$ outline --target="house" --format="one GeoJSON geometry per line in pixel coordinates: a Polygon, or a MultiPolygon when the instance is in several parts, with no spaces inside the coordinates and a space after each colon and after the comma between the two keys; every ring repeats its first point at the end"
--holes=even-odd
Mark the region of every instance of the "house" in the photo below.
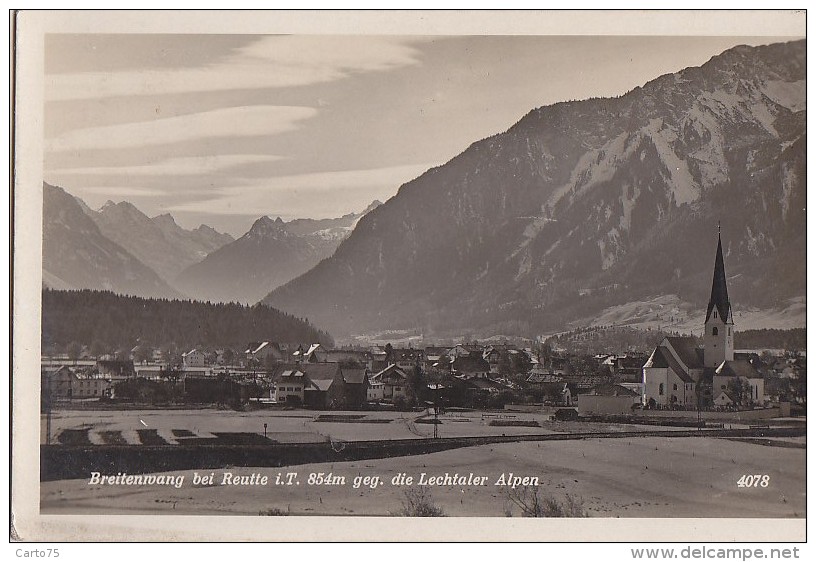
{"type": "Polygon", "coordinates": [[[65,398],[69,399],[73,397],[74,382],[76,379],[76,374],[70,367],[63,365],[53,369],[42,372],[41,381],[41,391],[43,398],[49,396],[53,399],[61,399],[65,398]]]}
{"type": "MultiPolygon", "coordinates": [[[[106,360],[97,360],[95,369],[100,375],[113,381],[118,381],[125,380],[132,377],[137,376],[137,372],[132,361],[128,360],[106,359],[106,360]]],[[[147,368],[146,366],[139,368],[147,368]]]]}
{"type": "Polygon", "coordinates": [[[714,394],[713,404],[716,406],[723,407],[732,406],[738,403],[738,399],[733,395],[733,393],[727,390],[720,390],[719,392],[715,391],[714,394]]]}
{"type": "Polygon", "coordinates": [[[299,406],[303,404],[305,399],[304,392],[308,381],[304,373],[298,369],[286,369],[279,374],[274,381],[274,398],[276,402],[295,406],[299,406]]]}
{"type": "Polygon", "coordinates": [[[319,409],[345,409],[345,383],[343,379],[342,371],[339,363],[304,362],[297,366],[305,375],[307,382],[304,386],[304,395],[303,404],[308,407],[319,409]]]}
{"type": "Polygon", "coordinates": [[[473,378],[464,379],[467,387],[470,392],[489,394],[496,394],[502,390],[507,389],[500,383],[486,377],[473,377],[473,378]]]}
{"type": "Polygon", "coordinates": [[[499,364],[501,359],[502,353],[500,350],[493,346],[488,346],[483,352],[482,357],[488,362],[489,366],[490,373],[497,374],[499,373],[499,364]]]}
{"type": "Polygon", "coordinates": [[[77,373],[73,379],[72,390],[72,398],[93,398],[110,397],[112,394],[112,387],[110,379],[90,373],[77,373]]]}
{"type": "Polygon", "coordinates": [[[578,415],[622,415],[631,414],[635,406],[640,404],[642,398],[638,393],[618,384],[603,384],[593,388],[588,392],[577,395],[578,415]]]}
{"type": "Polygon", "coordinates": [[[385,385],[384,382],[375,376],[371,376],[368,381],[368,385],[366,389],[366,402],[380,402],[384,400],[384,389],[385,385]]]}
{"type": "Polygon", "coordinates": [[[414,369],[419,365],[421,370],[424,366],[425,355],[424,351],[415,349],[392,349],[391,354],[390,363],[395,364],[406,372],[406,373],[414,369]]]}
{"type": "Polygon", "coordinates": [[[573,404],[573,399],[572,390],[567,382],[561,381],[550,381],[552,382],[540,383],[535,387],[542,392],[543,402],[551,404],[569,406],[573,404]]]}
{"type": "Polygon", "coordinates": [[[378,400],[393,401],[399,398],[408,398],[408,376],[406,372],[396,365],[392,364],[374,375],[370,377],[370,384],[368,395],[371,401],[378,400]]]}
{"type": "Polygon", "coordinates": [[[331,350],[326,350],[324,353],[324,360],[327,362],[334,362],[349,365],[356,364],[363,368],[367,367],[369,363],[370,357],[366,351],[360,350],[335,349],[331,350]]]}
{"type": "Polygon", "coordinates": [[[458,375],[462,375],[466,378],[487,378],[490,373],[490,364],[480,355],[467,355],[457,356],[452,363],[452,370],[458,375]]]}
{"type": "Polygon", "coordinates": [[[50,395],[52,399],[99,398],[112,396],[111,380],[92,371],[76,371],[67,366],[62,366],[43,375],[41,380],[43,397],[50,395]]]}
{"type": "Polygon", "coordinates": [[[443,361],[447,364],[448,363],[447,352],[447,348],[434,346],[429,346],[425,348],[425,359],[424,372],[428,372],[437,367],[440,365],[433,366],[443,361]]]}
{"type": "Polygon", "coordinates": [[[268,366],[275,364],[287,362],[289,358],[288,352],[285,347],[275,342],[265,341],[261,342],[250,342],[244,352],[246,365],[268,366]]]}
{"type": "Polygon", "coordinates": [[[765,400],[764,378],[748,360],[734,360],[732,361],[725,361],[715,369],[713,377],[713,394],[728,390],[734,403],[738,405],[763,404],[765,400]],[[735,381],[740,381],[744,391],[742,396],[736,396],[734,389],[740,384],[735,381]]]}
{"type": "Polygon", "coordinates": [[[476,344],[458,344],[447,351],[446,355],[453,358],[466,357],[473,355],[477,355],[481,357],[483,352],[483,348],[476,344]]]}
{"type": "Polygon", "coordinates": [[[202,351],[195,348],[183,354],[182,355],[182,361],[184,367],[201,367],[206,364],[206,360],[205,353],[202,351]]]}
{"type": "Polygon", "coordinates": [[[361,409],[367,400],[367,392],[369,384],[368,373],[365,368],[347,368],[341,367],[342,376],[345,390],[345,407],[349,409],[361,409]]]}
{"type": "Polygon", "coordinates": [[[564,381],[563,377],[558,375],[552,374],[546,371],[542,372],[534,368],[528,375],[525,382],[533,387],[538,387],[545,384],[560,383],[564,381]]]}
{"type": "Polygon", "coordinates": [[[381,346],[372,346],[369,350],[369,362],[368,367],[370,371],[375,373],[380,371],[388,366],[388,359],[386,351],[381,346]]]}
{"type": "Polygon", "coordinates": [[[297,362],[315,363],[320,362],[325,362],[324,352],[319,343],[313,343],[306,348],[299,346],[297,350],[293,352],[292,357],[297,362]]]}
{"type": "Polygon", "coordinates": [[[643,366],[647,360],[647,357],[639,355],[628,355],[616,356],[611,363],[611,372],[617,382],[638,383],[642,382],[642,370],[643,366]]]}

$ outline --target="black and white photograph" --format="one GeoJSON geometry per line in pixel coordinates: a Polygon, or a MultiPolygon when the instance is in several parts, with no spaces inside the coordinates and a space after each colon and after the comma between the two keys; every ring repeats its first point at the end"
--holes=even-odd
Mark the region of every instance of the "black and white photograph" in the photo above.
{"type": "Polygon", "coordinates": [[[15,451],[13,492],[30,494],[30,509],[17,510],[20,536],[150,541],[194,537],[198,530],[170,529],[169,521],[192,526],[208,515],[208,541],[233,528],[228,540],[510,540],[550,541],[639,540],[652,529],[655,537],[717,540],[804,541],[806,517],[806,47],[804,10],[760,12],[273,12],[21,12],[17,17],[16,83],[13,425],[15,451]],[[558,535],[537,531],[531,518],[565,518],[570,524],[558,535]],[[309,523],[335,517],[331,536],[309,523]]]}

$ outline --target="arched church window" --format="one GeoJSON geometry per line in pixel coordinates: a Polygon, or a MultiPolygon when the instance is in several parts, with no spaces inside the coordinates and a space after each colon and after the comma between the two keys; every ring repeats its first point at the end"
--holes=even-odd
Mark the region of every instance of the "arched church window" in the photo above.
{"type": "Polygon", "coordinates": [[[718,329],[717,327],[713,327],[712,330],[712,335],[717,336],[718,334],[718,329]]]}
{"type": "Polygon", "coordinates": [[[659,388],[659,395],[664,395],[664,384],[662,383],[660,383],[659,388]]]}
{"type": "Polygon", "coordinates": [[[731,327],[728,327],[728,335],[731,336],[731,327]]]}

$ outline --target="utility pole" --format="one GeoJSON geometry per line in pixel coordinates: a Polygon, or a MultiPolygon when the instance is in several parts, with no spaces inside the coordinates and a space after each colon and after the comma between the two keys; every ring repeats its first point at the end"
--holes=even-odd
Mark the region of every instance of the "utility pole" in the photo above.
{"type": "Polygon", "coordinates": [[[52,398],[51,393],[51,375],[47,373],[46,378],[46,444],[51,445],[52,421],[52,406],[51,402],[52,398]]]}
{"type": "Polygon", "coordinates": [[[434,439],[439,439],[438,427],[439,421],[438,417],[439,411],[439,381],[435,385],[435,390],[434,413],[434,439]]]}

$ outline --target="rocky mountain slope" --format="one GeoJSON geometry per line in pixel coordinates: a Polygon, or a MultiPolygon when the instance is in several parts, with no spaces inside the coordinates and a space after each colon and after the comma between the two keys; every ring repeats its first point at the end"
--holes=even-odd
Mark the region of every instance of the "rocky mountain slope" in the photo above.
{"type": "Polygon", "coordinates": [[[43,184],[43,283],[47,286],[60,289],[72,288],[105,289],[122,294],[172,298],[182,296],[161,279],[156,273],[119,245],[104,236],[92,219],[88,216],[76,199],[59,187],[43,184]]]}
{"type": "Polygon", "coordinates": [[[127,250],[171,284],[176,276],[187,267],[202,260],[211,252],[234,240],[230,235],[220,233],[208,226],[202,225],[193,230],[186,230],[179,226],[169,213],[150,218],[132,204],[126,201],[115,203],[108,201],[98,212],[85,207],[85,211],[94,221],[104,235],[127,250]]]}
{"type": "Polygon", "coordinates": [[[265,216],[257,220],[246,234],[234,242],[226,245],[203,260],[185,269],[175,280],[176,286],[195,298],[213,301],[255,303],[275,288],[306,272],[322,260],[332,255],[341,241],[345,239],[363,215],[380,204],[376,201],[362,213],[354,213],[332,219],[298,219],[285,223],[279,218],[274,220],[265,216]]]}
{"type": "Polygon", "coordinates": [[[309,272],[272,292],[263,302],[304,315],[338,335],[385,329],[413,329],[427,333],[535,333],[562,327],[578,318],[589,318],[607,307],[661,295],[673,295],[702,307],[708,301],[718,225],[720,221],[733,306],[778,307],[805,293],[805,115],[805,42],[801,41],[760,47],[736,46],[700,66],[660,77],[618,98],[561,103],[533,110],[507,131],[473,144],[459,156],[402,186],[397,195],[364,217],[334,254],[309,272]]]}

